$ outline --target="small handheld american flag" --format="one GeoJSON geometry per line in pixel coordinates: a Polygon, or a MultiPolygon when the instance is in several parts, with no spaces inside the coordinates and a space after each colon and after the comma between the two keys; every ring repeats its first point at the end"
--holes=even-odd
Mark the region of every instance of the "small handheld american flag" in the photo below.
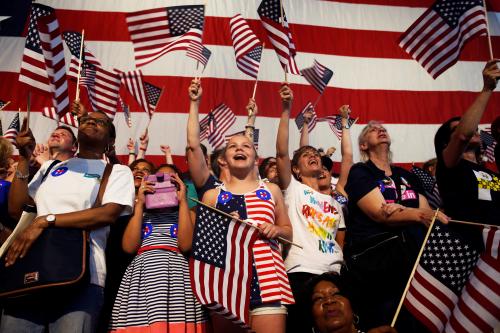
{"type": "Polygon", "coordinates": [[[328,84],[333,75],[333,71],[329,69],[321,64],[315,59],[313,66],[302,70],[301,73],[308,82],[309,82],[321,95],[328,84]]]}
{"type": "Polygon", "coordinates": [[[190,275],[192,289],[199,302],[237,324],[244,326],[248,325],[249,319],[250,289],[252,278],[252,247],[256,240],[259,233],[258,229],[231,219],[205,207],[200,205],[197,212],[190,263],[190,275]]]}
{"type": "Polygon", "coordinates": [[[308,124],[308,131],[311,132],[315,127],[318,119],[312,103],[308,102],[297,116],[295,119],[295,122],[299,130],[301,132],[305,122],[304,114],[309,111],[312,111],[312,118],[311,118],[309,123],[308,124]]]}

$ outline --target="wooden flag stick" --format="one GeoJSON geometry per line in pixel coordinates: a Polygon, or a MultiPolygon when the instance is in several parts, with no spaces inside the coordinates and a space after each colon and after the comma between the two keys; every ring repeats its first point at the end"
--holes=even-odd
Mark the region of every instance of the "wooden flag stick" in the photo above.
{"type": "Polygon", "coordinates": [[[75,100],[78,101],[79,101],[80,88],[79,83],[80,82],[81,70],[83,62],[83,56],[84,36],[84,29],[82,29],[81,37],[81,41],[79,59],[79,63],[77,76],[76,93],[75,100]]]}
{"type": "Polygon", "coordinates": [[[418,266],[419,262],[424,250],[436,219],[438,215],[439,209],[440,208],[438,208],[435,213],[431,222],[429,226],[424,240],[416,260],[410,276],[401,298],[397,309],[390,326],[394,328],[396,322],[404,301],[414,275],[418,266]]]}
{"type": "MultiPolygon", "coordinates": [[[[239,222],[252,227],[258,229],[258,227],[248,222],[248,220],[243,220],[235,217],[230,214],[220,210],[216,208],[206,204],[194,198],[190,197],[187,197],[191,200],[199,204],[216,212],[227,217],[235,220],[239,222]]],[[[291,245],[296,246],[302,249],[303,247],[284,238],[280,237],[277,238],[284,243],[290,244],[291,245]]]]}
{"type": "Polygon", "coordinates": [[[0,109],[0,111],[6,108],[11,102],[12,101],[9,101],[5,103],[0,109]]]}
{"type": "Polygon", "coordinates": [[[317,98],[313,105],[313,108],[315,108],[320,99],[322,95],[321,93],[317,98]]]}
{"type": "Polygon", "coordinates": [[[486,0],[483,0],[484,9],[485,13],[486,26],[487,30],[487,36],[489,49],[490,59],[494,59],[493,54],[491,38],[490,30],[489,26],[488,13],[486,5],[486,0]]]}
{"type": "Polygon", "coordinates": [[[455,223],[471,225],[479,226],[490,227],[499,227],[495,225],[481,223],[477,222],[471,222],[467,221],[455,220],[451,219],[450,221],[449,219],[449,223],[455,223]]]}
{"type": "Polygon", "coordinates": [[[26,128],[29,128],[30,118],[31,99],[31,91],[28,90],[27,101],[27,109],[26,120],[27,124],[26,128]]]}

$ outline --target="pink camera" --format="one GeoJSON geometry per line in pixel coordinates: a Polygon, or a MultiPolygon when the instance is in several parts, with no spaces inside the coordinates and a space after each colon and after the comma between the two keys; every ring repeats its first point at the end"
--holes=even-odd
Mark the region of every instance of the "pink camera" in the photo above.
{"type": "Polygon", "coordinates": [[[177,194],[177,189],[175,185],[171,182],[171,178],[170,174],[162,173],[157,173],[154,175],[148,175],[145,180],[155,182],[154,189],[155,187],[155,193],[146,193],[146,199],[145,203],[147,209],[155,209],[162,208],[175,207],[179,205],[177,194]]]}

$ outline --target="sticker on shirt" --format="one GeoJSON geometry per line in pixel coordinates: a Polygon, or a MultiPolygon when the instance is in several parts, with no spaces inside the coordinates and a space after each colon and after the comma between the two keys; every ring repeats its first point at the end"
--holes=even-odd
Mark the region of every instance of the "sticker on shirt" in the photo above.
{"type": "Polygon", "coordinates": [[[377,182],[378,184],[379,189],[381,192],[387,204],[388,203],[393,203],[397,201],[398,197],[398,195],[395,183],[390,177],[386,177],[377,182]]]}
{"type": "Polygon", "coordinates": [[[262,200],[267,201],[271,199],[271,195],[270,192],[264,189],[260,189],[256,191],[256,196],[262,200]]]}
{"type": "Polygon", "coordinates": [[[218,196],[217,201],[219,203],[224,204],[228,202],[232,199],[232,193],[227,191],[221,191],[218,196]]]}
{"type": "Polygon", "coordinates": [[[500,180],[497,176],[489,174],[483,171],[479,171],[473,170],[477,180],[478,184],[478,199],[483,200],[492,201],[491,195],[491,191],[500,192],[500,180]]]}
{"type": "Polygon", "coordinates": [[[68,171],[68,167],[58,167],[58,168],[51,172],[51,176],[56,177],[62,176],[63,175],[68,171]]]}
{"type": "Polygon", "coordinates": [[[153,230],[153,225],[150,223],[144,223],[142,227],[142,239],[144,239],[150,236],[153,230]]]}
{"type": "Polygon", "coordinates": [[[177,238],[178,234],[178,225],[179,224],[175,223],[170,227],[169,233],[170,231],[170,236],[173,238],[177,238]]]}

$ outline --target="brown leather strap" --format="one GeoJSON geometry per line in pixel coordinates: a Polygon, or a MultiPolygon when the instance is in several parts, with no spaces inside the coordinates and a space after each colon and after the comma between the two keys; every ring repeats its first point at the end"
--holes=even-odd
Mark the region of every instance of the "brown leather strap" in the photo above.
{"type": "Polygon", "coordinates": [[[113,167],[111,164],[107,163],[104,170],[100,183],[98,194],[92,208],[96,208],[100,206],[101,206],[104,193],[113,167]]]}

